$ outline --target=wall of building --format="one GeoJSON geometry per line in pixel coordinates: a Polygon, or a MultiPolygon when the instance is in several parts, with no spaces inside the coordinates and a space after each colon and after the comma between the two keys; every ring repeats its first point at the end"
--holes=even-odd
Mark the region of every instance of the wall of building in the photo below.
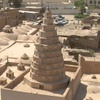
{"type": "MultiPolygon", "coordinates": [[[[20,75],[8,84],[4,87],[7,88],[11,89],[15,87],[16,85],[22,81],[24,76],[30,71],[30,68],[26,70],[20,75]]],[[[20,99],[19,98],[19,100],[20,100],[20,99]]]]}
{"type": "MultiPolygon", "coordinates": [[[[75,14],[79,12],[78,9],[77,10],[74,6],[73,0],[72,1],[71,3],[71,0],[38,0],[37,2],[41,3],[40,4],[40,5],[38,3],[37,6],[40,6],[42,5],[42,6],[46,8],[47,7],[49,6],[50,9],[53,14],[64,14],[62,15],[69,14],[75,14]]],[[[23,0],[23,4],[25,5],[25,1],[27,4],[27,1],[25,0],[23,0]]],[[[35,0],[34,0],[35,3],[37,1],[35,0]]],[[[33,4],[34,5],[36,6],[37,5],[33,4]]],[[[30,2],[31,2],[31,0],[29,1],[30,2]]],[[[32,4],[28,4],[30,5],[32,4]]],[[[27,5],[26,4],[26,6],[27,6],[27,5]]],[[[32,1],[32,2],[33,2],[33,1],[32,1]]]]}
{"type": "Polygon", "coordinates": [[[100,61],[95,61],[95,58],[94,61],[86,61],[81,55],[80,60],[80,65],[82,68],[82,73],[89,74],[100,74],[100,61]]]}
{"type": "Polygon", "coordinates": [[[78,36],[74,37],[76,36],[68,37],[68,40],[69,44],[72,48],[76,47],[83,48],[87,49],[86,48],[96,49],[94,50],[98,49],[99,42],[99,38],[98,35],[96,36],[88,36],[84,37],[86,36],[82,37],[76,37],[78,36]]]}
{"type": "Polygon", "coordinates": [[[7,10],[3,12],[4,14],[5,17],[6,15],[7,23],[7,24],[12,26],[16,24],[16,23],[19,19],[19,14],[18,10],[14,10],[16,9],[12,10],[7,10]]]}
{"type": "Polygon", "coordinates": [[[48,5],[50,9],[53,14],[64,14],[62,15],[67,14],[75,14],[79,12],[78,9],[75,8],[73,3],[72,2],[68,3],[64,3],[60,2],[59,4],[59,2],[55,3],[56,2],[50,3],[47,2],[43,4],[44,7],[48,7],[48,5]]]}
{"type": "Polygon", "coordinates": [[[5,16],[1,16],[0,19],[0,32],[7,23],[6,18],[5,16]]]}
{"type": "Polygon", "coordinates": [[[14,26],[18,24],[19,20],[19,14],[18,10],[13,9],[15,10],[6,10],[2,12],[1,11],[2,15],[0,17],[0,30],[2,30],[2,29],[5,25],[9,25],[14,26]],[[2,24],[1,25],[1,23],[2,23],[2,24]]]}
{"type": "Polygon", "coordinates": [[[91,6],[89,5],[91,5],[95,6],[100,5],[100,0],[86,0],[87,5],[91,6]]]}
{"type": "Polygon", "coordinates": [[[0,74],[2,74],[6,69],[7,68],[6,63],[2,64],[0,66],[0,74]]]}
{"type": "Polygon", "coordinates": [[[60,6],[57,10],[53,9],[50,9],[52,13],[52,14],[57,15],[58,14],[59,15],[63,15],[70,14],[71,15],[79,13],[80,12],[76,9],[73,8],[69,9],[71,8],[67,9],[68,8],[64,9],[60,9],[60,6]]]}
{"type": "Polygon", "coordinates": [[[65,64],[65,71],[74,72],[76,72],[78,67],[77,65],[71,65],[65,64]]]}
{"type": "MultiPolygon", "coordinates": [[[[64,100],[64,98],[63,97],[59,97],[58,95],[58,97],[54,96],[46,95],[45,96],[41,94],[36,94],[31,92],[31,93],[22,92],[18,91],[15,91],[7,89],[1,89],[1,100],[64,100]]],[[[33,90],[33,92],[34,92],[34,91],[33,90]]]]}
{"type": "Polygon", "coordinates": [[[63,95],[65,98],[65,100],[72,100],[75,95],[77,90],[80,83],[80,80],[82,75],[81,71],[81,67],[79,67],[75,73],[74,77],[72,78],[70,83],[65,92],[63,95]]]}

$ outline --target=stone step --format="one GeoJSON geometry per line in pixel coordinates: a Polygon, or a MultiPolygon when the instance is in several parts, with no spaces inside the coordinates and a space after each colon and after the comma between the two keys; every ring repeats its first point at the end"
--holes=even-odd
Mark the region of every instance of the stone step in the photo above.
{"type": "Polygon", "coordinates": [[[32,63],[31,67],[38,68],[36,69],[45,70],[43,69],[47,70],[51,70],[58,69],[62,67],[64,67],[64,62],[62,61],[60,62],[58,62],[53,64],[49,63],[51,64],[41,64],[36,62],[32,62],[32,63]]]}
{"type": "Polygon", "coordinates": [[[37,75],[34,73],[30,72],[30,74],[31,78],[40,82],[53,82],[58,81],[64,78],[65,74],[63,73],[62,73],[58,75],[52,75],[54,76],[50,75],[52,76],[47,76],[43,75],[45,76],[37,75]]]}
{"type": "Polygon", "coordinates": [[[34,54],[35,56],[41,58],[50,58],[62,56],[61,51],[60,50],[51,52],[40,52],[36,50],[35,49],[34,54]]]}
{"type": "Polygon", "coordinates": [[[46,45],[50,44],[54,44],[59,43],[59,41],[58,37],[46,38],[42,37],[38,37],[37,39],[37,43],[42,44],[48,44],[46,45]]]}
{"type": "Polygon", "coordinates": [[[34,44],[36,49],[36,50],[46,52],[46,51],[50,51],[61,50],[62,46],[62,45],[59,41],[59,43],[48,45],[41,44],[37,43],[34,44]]]}
{"type": "Polygon", "coordinates": [[[57,57],[53,58],[39,58],[34,55],[33,57],[33,61],[34,61],[41,64],[52,64],[57,63],[63,61],[63,60],[62,56],[57,57]]]}
{"type": "Polygon", "coordinates": [[[45,76],[54,75],[58,75],[62,73],[64,73],[64,67],[62,66],[61,68],[53,70],[44,70],[46,69],[43,70],[37,69],[33,67],[31,70],[31,72],[35,73],[36,74],[42,76],[40,75],[44,76],[47,75],[45,76]]]}

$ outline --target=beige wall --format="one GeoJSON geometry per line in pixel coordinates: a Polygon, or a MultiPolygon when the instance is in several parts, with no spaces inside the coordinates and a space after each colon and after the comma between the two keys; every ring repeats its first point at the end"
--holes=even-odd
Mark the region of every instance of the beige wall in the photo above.
{"type": "Polygon", "coordinates": [[[75,95],[77,90],[80,83],[80,80],[82,75],[81,71],[81,67],[79,67],[75,73],[74,77],[72,78],[70,83],[65,92],[63,95],[65,98],[65,100],[72,100],[75,95]]]}
{"type": "Polygon", "coordinates": [[[6,24],[7,23],[6,18],[7,17],[4,16],[0,17],[0,32],[2,29],[6,24]]]}
{"type": "Polygon", "coordinates": [[[0,17],[0,30],[2,30],[2,29],[5,25],[9,25],[13,26],[17,24],[17,20],[19,23],[19,14],[18,10],[6,10],[4,11],[3,11],[1,16],[0,17]]]}
{"type": "Polygon", "coordinates": [[[100,61],[95,61],[95,58],[94,61],[87,61],[82,57],[80,57],[80,65],[82,69],[82,73],[89,74],[100,74],[100,61]]]}
{"type": "MultiPolygon", "coordinates": [[[[58,97],[54,96],[56,97],[52,96],[46,95],[45,96],[40,94],[33,94],[32,92],[30,93],[23,92],[10,90],[6,89],[1,89],[1,99],[4,100],[64,100],[64,98],[62,97],[58,97]]],[[[33,92],[34,92],[34,91],[33,90],[33,92]]]]}
{"type": "Polygon", "coordinates": [[[56,10],[50,9],[53,15],[54,14],[61,14],[62,15],[71,14],[71,15],[79,13],[80,12],[76,9],[71,8],[73,9],[68,8],[70,9],[65,8],[67,9],[59,9],[60,7],[57,9],[59,10],[56,10]]]}
{"type": "Polygon", "coordinates": [[[87,5],[100,5],[100,0],[86,0],[87,5]]]}
{"type": "Polygon", "coordinates": [[[81,46],[86,49],[89,48],[98,49],[99,41],[99,36],[97,35],[98,36],[94,36],[80,37],[80,38],[76,36],[77,37],[72,36],[74,37],[68,37],[69,44],[71,44],[75,46],[76,47],[81,47],[81,46]]]}
{"type": "Polygon", "coordinates": [[[3,65],[0,65],[0,75],[5,71],[7,67],[5,62],[3,65]]]}
{"type": "Polygon", "coordinates": [[[8,10],[10,11],[5,11],[4,14],[5,17],[6,15],[7,23],[7,24],[12,26],[16,24],[14,23],[19,20],[19,14],[18,10],[8,10]]]}
{"type": "Polygon", "coordinates": [[[24,76],[30,71],[30,68],[29,68],[20,75],[8,84],[4,87],[7,88],[11,89],[15,87],[18,83],[22,81],[24,76]]]}

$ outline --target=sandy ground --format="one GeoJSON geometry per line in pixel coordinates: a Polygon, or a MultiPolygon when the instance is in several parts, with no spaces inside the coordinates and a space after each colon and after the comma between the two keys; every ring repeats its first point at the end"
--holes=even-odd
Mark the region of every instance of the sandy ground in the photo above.
{"type": "Polygon", "coordinates": [[[75,97],[73,100],[100,100],[100,75],[99,74],[95,74],[96,78],[97,79],[92,79],[92,77],[94,74],[89,75],[85,74],[82,76],[82,77],[80,85],[75,97]],[[91,98],[93,99],[88,99],[91,98]]]}

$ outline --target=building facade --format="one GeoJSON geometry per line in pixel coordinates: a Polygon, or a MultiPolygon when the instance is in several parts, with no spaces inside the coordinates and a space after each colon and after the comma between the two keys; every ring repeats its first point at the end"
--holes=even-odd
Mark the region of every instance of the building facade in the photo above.
{"type": "Polygon", "coordinates": [[[15,9],[10,10],[12,9],[7,9],[5,10],[0,12],[0,24],[1,22],[0,26],[0,30],[2,30],[2,28],[6,25],[14,26],[18,24],[19,20],[19,11],[15,9]]]}
{"type": "Polygon", "coordinates": [[[100,0],[86,0],[86,4],[89,6],[100,6],[100,0]]]}
{"type": "Polygon", "coordinates": [[[45,8],[49,6],[50,9],[53,14],[74,14],[78,13],[78,11],[75,7],[74,5],[74,1],[72,0],[32,0],[34,1],[30,0],[27,2],[27,0],[23,0],[22,5],[26,6],[24,5],[28,6],[26,5],[33,6],[31,5],[36,6],[40,6],[45,7],[45,8]]]}

